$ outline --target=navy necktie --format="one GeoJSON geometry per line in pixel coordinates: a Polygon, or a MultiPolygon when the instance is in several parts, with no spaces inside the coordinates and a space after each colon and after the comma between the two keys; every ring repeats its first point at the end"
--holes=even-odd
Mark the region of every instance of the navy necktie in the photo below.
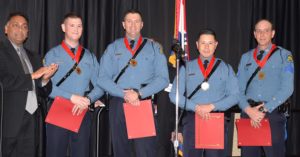
{"type": "Polygon", "coordinates": [[[204,60],[204,68],[206,69],[208,65],[209,61],[208,60],[204,60]]]}
{"type": "Polygon", "coordinates": [[[130,43],[130,48],[132,49],[134,46],[135,40],[131,40],[130,43]]]}
{"type": "Polygon", "coordinates": [[[260,50],[262,51],[259,51],[259,55],[257,55],[257,59],[260,60],[262,59],[264,52],[264,50],[260,50]]]}
{"type": "Polygon", "coordinates": [[[70,50],[71,50],[74,55],[75,53],[75,48],[71,48],[70,50]]]}

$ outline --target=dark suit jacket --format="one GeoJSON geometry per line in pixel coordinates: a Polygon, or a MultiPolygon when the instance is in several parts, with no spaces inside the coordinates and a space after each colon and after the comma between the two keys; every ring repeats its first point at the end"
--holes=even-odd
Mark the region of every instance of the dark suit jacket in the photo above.
{"type": "MultiPolygon", "coordinates": [[[[27,92],[32,90],[33,86],[31,76],[31,74],[25,74],[23,69],[22,64],[16,51],[8,39],[0,42],[0,80],[3,84],[4,88],[3,121],[3,138],[10,137],[16,137],[19,132],[25,110],[26,103],[27,99],[27,92]]],[[[41,59],[38,55],[26,50],[29,59],[33,67],[33,71],[35,71],[42,66],[41,59]]],[[[37,96],[44,96],[48,95],[51,91],[51,83],[49,83],[43,88],[41,88],[41,80],[35,81],[36,86],[37,96]]]]}

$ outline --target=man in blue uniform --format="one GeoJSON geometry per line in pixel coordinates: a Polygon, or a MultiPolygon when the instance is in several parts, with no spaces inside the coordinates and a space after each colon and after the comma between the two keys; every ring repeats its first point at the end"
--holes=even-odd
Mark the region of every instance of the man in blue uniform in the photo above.
{"type": "MultiPolygon", "coordinates": [[[[257,22],[255,26],[254,35],[258,45],[256,48],[249,51],[242,56],[238,71],[238,76],[240,92],[240,100],[239,105],[243,112],[241,116],[251,118],[251,125],[254,127],[260,127],[260,121],[264,118],[268,118],[270,122],[272,141],[272,147],[263,147],[264,152],[267,157],[285,157],[285,127],[286,119],[282,110],[285,106],[281,105],[293,94],[294,71],[293,58],[291,52],[287,51],[287,50],[272,43],[272,39],[275,35],[275,31],[272,24],[269,20],[263,19],[257,22]],[[259,65],[260,69],[256,74],[254,72],[259,65]],[[252,80],[249,79],[253,76],[252,80]]],[[[261,147],[242,147],[242,157],[248,157],[261,156],[261,147]]]]}
{"type": "MultiPolygon", "coordinates": [[[[183,128],[183,138],[184,142],[183,151],[184,157],[198,157],[204,154],[206,157],[219,156],[226,156],[225,149],[215,150],[217,149],[195,149],[195,114],[200,115],[204,119],[210,119],[210,113],[216,111],[224,111],[226,110],[238,102],[238,86],[237,79],[233,70],[232,67],[214,56],[215,50],[218,44],[216,37],[215,32],[209,29],[201,30],[198,36],[198,41],[196,42],[197,48],[200,54],[198,58],[187,63],[186,67],[181,67],[179,74],[179,106],[183,109],[187,110],[182,122],[183,128]],[[196,90],[194,89],[201,83],[200,89],[196,90]],[[195,91],[195,95],[190,96],[194,91],[195,91]],[[186,88],[186,94],[184,93],[186,88]]],[[[170,95],[171,101],[176,104],[176,83],[174,82],[170,95]]]]}
{"type": "Polygon", "coordinates": [[[126,34],[125,38],[118,39],[109,45],[101,59],[100,64],[99,80],[98,81],[99,85],[109,93],[112,97],[109,106],[109,111],[110,125],[112,133],[112,138],[114,157],[130,157],[134,156],[143,157],[155,157],[155,137],[151,137],[128,140],[125,122],[123,107],[124,100],[132,105],[139,105],[140,100],[148,97],[161,91],[168,85],[169,81],[166,58],[156,43],[150,40],[142,37],[141,32],[140,32],[143,26],[142,16],[140,12],[135,10],[129,10],[124,15],[122,24],[126,34]],[[128,66],[123,73],[121,71],[126,65],[128,66]],[[126,64],[130,61],[130,64],[126,64]],[[133,152],[133,147],[135,151],[133,152]]]}
{"type": "MultiPolygon", "coordinates": [[[[83,28],[81,17],[73,13],[65,14],[65,17],[61,26],[64,33],[65,33],[65,37],[61,44],[51,49],[47,54],[45,58],[45,64],[56,63],[59,65],[59,69],[52,78],[53,85],[53,89],[49,97],[53,99],[58,96],[68,99],[74,104],[73,110],[72,111],[74,115],[82,114],[83,110],[87,109],[90,104],[98,99],[104,92],[96,85],[98,76],[99,64],[95,56],[88,50],[84,48],[79,44],[79,40],[82,34],[83,28]],[[91,90],[90,84],[94,87],[91,90]]],[[[75,133],[51,124],[47,124],[46,132],[47,138],[47,157],[65,157],[66,155],[68,144],[70,147],[70,153],[71,157],[85,157],[89,156],[89,142],[90,136],[91,116],[89,112],[87,112],[80,127],[79,132],[75,133]]]]}

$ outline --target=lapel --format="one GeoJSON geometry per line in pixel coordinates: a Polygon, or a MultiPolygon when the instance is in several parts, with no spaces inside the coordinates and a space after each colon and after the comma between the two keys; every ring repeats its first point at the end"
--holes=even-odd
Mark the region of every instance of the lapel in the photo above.
{"type": "MultiPolygon", "coordinates": [[[[23,67],[19,57],[15,49],[11,43],[7,38],[4,42],[7,47],[7,51],[6,52],[9,57],[10,55],[10,59],[11,57],[13,62],[14,61],[16,65],[16,70],[17,68],[20,72],[24,73],[23,67]]],[[[33,71],[36,71],[37,69],[38,64],[36,63],[35,56],[30,52],[32,51],[30,51],[24,47],[26,53],[28,57],[33,68],[33,71]]]]}
{"type": "Polygon", "coordinates": [[[8,56],[13,60],[10,61],[15,62],[16,68],[19,72],[25,73],[23,69],[23,67],[19,57],[16,51],[11,43],[8,39],[4,40],[4,42],[7,47],[6,46],[7,50],[7,51],[4,52],[7,53],[8,56]]]}

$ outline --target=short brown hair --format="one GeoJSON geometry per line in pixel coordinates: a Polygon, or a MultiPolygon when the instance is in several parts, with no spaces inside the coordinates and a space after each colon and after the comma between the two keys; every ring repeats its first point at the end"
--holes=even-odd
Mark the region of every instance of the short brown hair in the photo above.
{"type": "Polygon", "coordinates": [[[66,19],[71,18],[78,18],[82,20],[82,17],[78,14],[74,12],[70,12],[66,14],[65,15],[63,19],[63,22],[61,23],[64,23],[66,19]]]}
{"type": "Polygon", "coordinates": [[[141,12],[135,9],[132,9],[125,11],[123,15],[123,21],[125,21],[125,17],[129,14],[139,14],[141,18],[141,21],[143,19],[142,14],[141,12]]]}

